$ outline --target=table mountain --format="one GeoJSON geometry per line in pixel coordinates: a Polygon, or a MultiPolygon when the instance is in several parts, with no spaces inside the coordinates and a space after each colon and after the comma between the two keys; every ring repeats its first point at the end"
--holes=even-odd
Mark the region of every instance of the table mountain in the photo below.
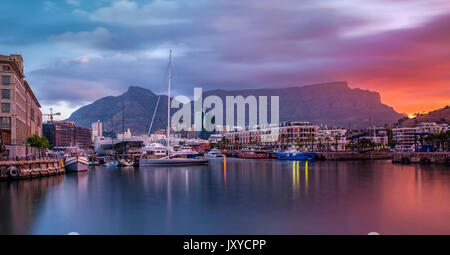
{"type": "MultiPolygon", "coordinates": [[[[363,128],[373,125],[382,125],[395,122],[404,117],[392,108],[382,103],[378,93],[357,88],[349,88],[346,82],[333,82],[328,83],[289,88],[238,90],[231,91],[221,90],[204,91],[202,96],[215,95],[221,97],[225,105],[225,96],[236,96],[241,95],[245,97],[250,95],[259,96],[268,96],[268,102],[271,96],[280,96],[280,121],[309,121],[313,123],[349,128],[363,128]]],[[[158,97],[150,90],[138,87],[130,87],[127,92],[120,96],[115,97],[109,96],[98,100],[91,104],[82,107],[73,113],[69,119],[79,125],[88,127],[97,120],[104,122],[104,130],[109,131],[113,128],[113,119],[116,132],[122,132],[122,105],[125,104],[125,127],[131,129],[134,134],[144,134],[148,130],[158,97]]],[[[152,130],[167,127],[167,96],[161,95],[160,102],[152,130]]]]}

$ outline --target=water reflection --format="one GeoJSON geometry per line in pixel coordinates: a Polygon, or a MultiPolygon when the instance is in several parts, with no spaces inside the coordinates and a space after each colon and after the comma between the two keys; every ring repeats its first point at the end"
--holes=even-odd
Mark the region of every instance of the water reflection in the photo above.
{"type": "Polygon", "coordinates": [[[450,224],[447,219],[450,211],[450,205],[447,201],[450,194],[450,169],[444,166],[394,165],[387,161],[358,161],[338,162],[334,161],[314,162],[263,160],[226,159],[211,160],[210,166],[174,167],[109,168],[100,167],[93,168],[86,174],[75,174],[0,184],[0,234],[64,234],[75,231],[84,234],[365,234],[373,231],[385,234],[450,234],[450,224]]]}

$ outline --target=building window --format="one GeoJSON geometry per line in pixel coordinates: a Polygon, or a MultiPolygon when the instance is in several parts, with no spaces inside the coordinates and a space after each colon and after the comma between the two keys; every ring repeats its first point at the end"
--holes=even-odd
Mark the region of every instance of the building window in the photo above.
{"type": "Polygon", "coordinates": [[[10,90],[8,89],[2,89],[2,99],[10,99],[10,90]]]}
{"type": "Polygon", "coordinates": [[[11,118],[9,117],[0,117],[0,128],[3,129],[7,130],[11,129],[11,118]]]}
{"type": "Polygon", "coordinates": [[[8,103],[2,103],[2,113],[9,113],[10,111],[10,104],[8,103]]]}
{"type": "Polygon", "coordinates": [[[3,65],[2,70],[5,71],[9,71],[9,66],[5,65],[3,65]]]}
{"type": "Polygon", "coordinates": [[[2,76],[2,84],[5,85],[10,85],[10,76],[2,76]]]}

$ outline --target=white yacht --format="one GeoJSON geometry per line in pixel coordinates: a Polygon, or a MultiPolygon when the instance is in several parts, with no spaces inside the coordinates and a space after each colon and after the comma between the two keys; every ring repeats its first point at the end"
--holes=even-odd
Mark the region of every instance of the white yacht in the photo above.
{"type": "Polygon", "coordinates": [[[211,149],[206,155],[206,157],[211,158],[213,158],[224,157],[224,156],[220,150],[218,149],[211,149]]]}

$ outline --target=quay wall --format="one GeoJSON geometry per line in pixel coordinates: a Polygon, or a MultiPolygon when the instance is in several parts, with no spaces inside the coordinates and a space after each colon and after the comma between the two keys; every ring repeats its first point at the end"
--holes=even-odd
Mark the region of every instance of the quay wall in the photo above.
{"type": "Polygon", "coordinates": [[[358,152],[349,152],[345,151],[347,152],[316,152],[316,159],[321,160],[372,160],[391,159],[392,157],[392,152],[380,151],[371,151],[362,153],[358,152]]]}
{"type": "Polygon", "coordinates": [[[392,162],[395,163],[400,163],[407,164],[411,163],[430,164],[445,164],[450,165],[450,152],[402,152],[398,153],[394,153],[392,157],[392,162]]]}
{"type": "Polygon", "coordinates": [[[61,160],[52,159],[50,160],[40,160],[18,161],[0,161],[0,180],[22,179],[49,176],[63,174],[65,173],[64,165],[61,160]]]}

